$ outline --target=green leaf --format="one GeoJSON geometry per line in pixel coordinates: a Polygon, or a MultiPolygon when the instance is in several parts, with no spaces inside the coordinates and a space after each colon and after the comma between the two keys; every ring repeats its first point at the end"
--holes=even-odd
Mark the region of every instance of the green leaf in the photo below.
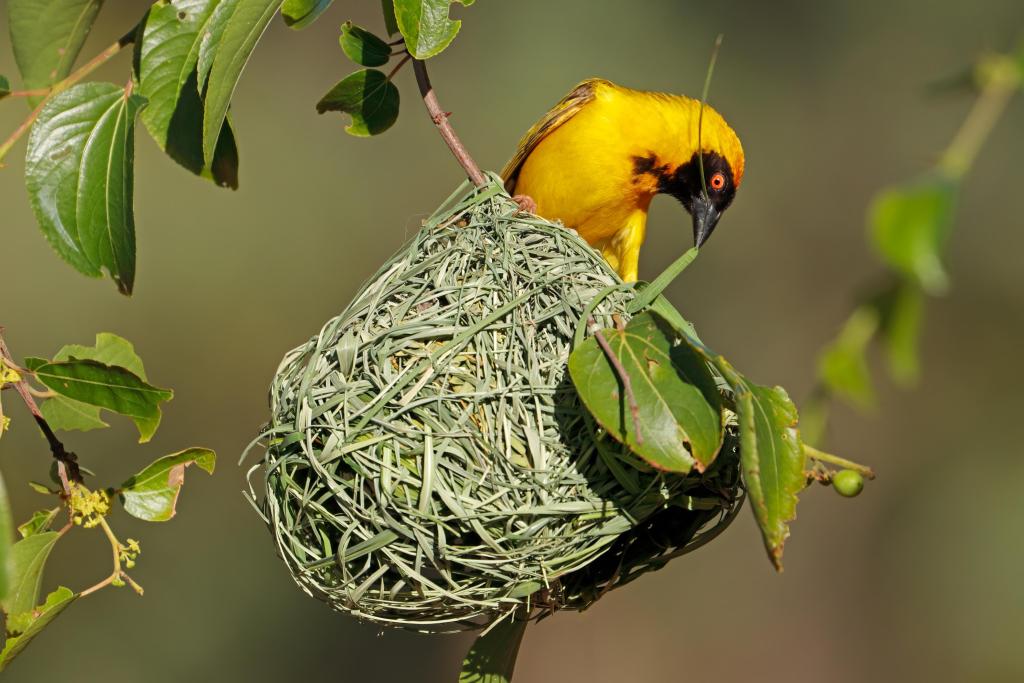
{"type": "Polygon", "coordinates": [[[784,389],[761,386],[744,381],[734,386],[740,438],[741,467],[745,486],[769,556],[777,570],[781,571],[784,543],[789,535],[789,522],[796,517],[797,494],[806,486],[804,471],[806,458],[797,428],[798,413],[784,389]]]}
{"type": "Polygon", "coordinates": [[[205,92],[207,80],[223,34],[228,22],[235,10],[239,0],[221,0],[215,6],[205,30],[201,34],[197,64],[198,80],[198,89],[201,94],[205,92]]]}
{"type": "Polygon", "coordinates": [[[360,65],[372,67],[384,65],[390,60],[392,49],[384,40],[349,21],[342,25],[341,29],[340,44],[344,53],[354,62],[360,65]]]}
{"type": "Polygon", "coordinates": [[[203,155],[206,162],[212,162],[232,97],[243,70],[257,42],[282,4],[282,0],[231,0],[233,7],[218,41],[207,48],[217,50],[210,67],[205,92],[203,130],[203,155]]]}
{"type": "Polygon", "coordinates": [[[381,0],[382,13],[383,13],[386,32],[389,37],[400,32],[395,14],[394,0],[381,0]]]}
{"type": "Polygon", "coordinates": [[[7,640],[6,644],[0,655],[0,672],[4,669],[28,644],[36,636],[68,606],[79,596],[69,589],[62,586],[50,593],[43,604],[30,610],[17,614],[12,615],[8,625],[9,629],[16,629],[17,634],[7,640]]]}
{"type": "Polygon", "coordinates": [[[392,126],[397,119],[400,99],[398,90],[381,71],[373,69],[364,69],[349,75],[333,87],[316,105],[317,111],[322,114],[328,111],[337,111],[351,115],[352,123],[345,128],[346,132],[355,136],[364,137],[382,133],[392,126]]]}
{"type": "Polygon", "coordinates": [[[869,210],[869,226],[871,239],[876,250],[885,263],[899,272],[918,281],[925,290],[931,293],[943,293],[948,287],[948,277],[942,263],[942,254],[952,228],[957,186],[955,182],[945,177],[939,176],[923,180],[908,186],[888,189],[877,196],[869,210]]]}
{"type": "Polygon", "coordinates": [[[54,430],[70,431],[88,431],[110,427],[101,417],[99,406],[90,405],[61,396],[54,396],[40,405],[40,410],[43,416],[54,430]]]}
{"type": "Polygon", "coordinates": [[[184,469],[193,463],[206,472],[212,474],[215,466],[216,456],[212,450],[201,448],[190,448],[175,454],[162,457],[122,484],[119,491],[122,503],[127,513],[146,521],[166,521],[174,517],[176,503],[184,478],[184,469]]]}
{"type": "Polygon", "coordinates": [[[617,440],[624,443],[647,462],[661,470],[686,473],[695,465],[702,471],[714,460],[724,440],[723,409],[720,395],[704,360],[687,344],[678,344],[679,336],[659,315],[648,312],[637,315],[622,330],[609,329],[602,332],[630,380],[637,404],[640,429],[639,439],[619,375],[594,337],[588,338],[573,351],[568,362],[571,377],[583,402],[601,426],[617,440]]]}
{"type": "Polygon", "coordinates": [[[874,393],[866,355],[868,346],[878,328],[879,322],[878,310],[873,306],[863,305],[853,312],[838,336],[823,350],[818,362],[818,374],[820,379],[830,391],[864,409],[872,407],[875,401],[874,393]]]}
{"type": "Polygon", "coordinates": [[[212,179],[220,186],[237,188],[238,174],[237,148],[229,121],[224,120],[212,162],[204,163],[203,140],[204,105],[198,82],[198,64],[203,41],[223,14],[216,11],[224,4],[213,0],[172,0],[154,4],[147,14],[143,31],[135,46],[134,71],[137,92],[148,99],[149,105],[141,114],[143,123],[158,145],[174,160],[193,173],[212,179]]]}
{"type": "Polygon", "coordinates": [[[56,495],[57,492],[53,491],[48,487],[42,484],[32,481],[28,482],[29,487],[36,492],[45,495],[56,495]]]}
{"type": "Polygon", "coordinates": [[[159,404],[171,400],[173,393],[169,390],[158,388],[150,385],[135,374],[122,367],[112,366],[94,360],[82,359],[48,363],[36,370],[36,377],[41,383],[61,395],[80,402],[106,409],[133,418],[140,433],[140,442],[148,441],[159,424],[161,413],[159,404]]]}
{"type": "Polygon", "coordinates": [[[11,578],[10,589],[2,602],[4,610],[9,616],[31,610],[37,603],[41,585],[44,566],[54,546],[61,535],[57,532],[48,531],[29,536],[12,545],[10,554],[11,578]]]}
{"type": "MultiPolygon", "coordinates": [[[[103,0],[6,0],[11,41],[16,61],[26,89],[33,90],[49,87],[68,75],[91,29],[103,0]]],[[[38,97],[27,98],[33,107],[44,98],[38,97]]]]}
{"type": "Polygon", "coordinates": [[[12,528],[12,515],[8,496],[2,475],[0,475],[0,601],[5,600],[13,573],[13,568],[11,560],[12,539],[13,535],[12,528]]]}
{"type": "Polygon", "coordinates": [[[46,103],[31,131],[26,160],[26,182],[34,212],[44,234],[58,253],[83,274],[98,278],[107,269],[123,294],[131,294],[135,272],[135,232],[133,208],[134,123],[146,100],[110,83],[84,83],[61,92],[46,103]]]}
{"type": "MultiPolygon", "coordinates": [[[[394,0],[395,14],[398,27],[405,39],[406,45],[413,57],[423,60],[435,56],[446,48],[458,33],[461,26],[461,21],[449,19],[449,10],[452,0],[394,0]]],[[[455,0],[466,6],[472,5],[473,0],[455,0]]]]}
{"type": "Polygon", "coordinates": [[[53,357],[53,362],[76,360],[94,360],[106,365],[122,367],[147,382],[147,378],[142,360],[137,354],[131,341],[112,333],[104,332],[96,334],[95,345],[89,346],[75,344],[63,346],[53,357]]]}
{"type": "Polygon", "coordinates": [[[10,84],[7,78],[1,75],[0,76],[0,99],[2,99],[10,94],[11,90],[10,84]]]}
{"type": "MultiPolygon", "coordinates": [[[[146,382],[146,376],[141,358],[135,353],[133,345],[129,341],[110,333],[98,333],[95,346],[73,345],[65,345],[54,357],[53,361],[81,360],[88,359],[98,361],[107,365],[123,367],[146,382]]],[[[110,426],[100,417],[100,407],[73,400],[63,396],[56,396],[43,402],[40,409],[52,428],[60,430],[74,430],[87,431],[110,426]]],[[[139,427],[144,437],[143,441],[148,441],[159,422],[157,419],[156,424],[150,425],[145,422],[139,427]]],[[[36,370],[48,361],[43,361],[35,365],[36,370]]]]}
{"type": "Polygon", "coordinates": [[[517,657],[528,622],[524,620],[515,620],[510,617],[496,624],[477,637],[463,661],[458,683],[511,683],[517,657]]]}
{"type": "Polygon", "coordinates": [[[22,366],[32,372],[50,362],[49,360],[37,357],[25,357],[22,366]]]}
{"type": "Polygon", "coordinates": [[[53,522],[60,511],[60,506],[52,509],[39,511],[35,512],[29,520],[18,527],[18,531],[22,538],[26,538],[41,533],[49,531],[53,522]]]}
{"type": "Polygon", "coordinates": [[[919,341],[923,324],[924,312],[924,292],[913,282],[904,282],[883,295],[877,303],[881,316],[881,332],[885,347],[891,376],[897,383],[908,386],[916,382],[919,375],[919,341]]]}
{"type": "Polygon", "coordinates": [[[325,11],[329,8],[334,0],[285,0],[281,9],[283,21],[292,29],[299,30],[311,24],[325,11]]]}

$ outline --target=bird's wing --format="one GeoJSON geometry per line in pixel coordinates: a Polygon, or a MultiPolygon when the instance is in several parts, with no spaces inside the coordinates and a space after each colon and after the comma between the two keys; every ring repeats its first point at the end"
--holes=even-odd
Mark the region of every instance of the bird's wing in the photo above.
{"type": "Polygon", "coordinates": [[[539,143],[549,134],[570,119],[586,105],[594,99],[598,86],[609,84],[606,80],[594,78],[583,81],[578,85],[539,120],[521,139],[516,153],[506,165],[501,174],[507,191],[513,194],[521,167],[539,143]]]}

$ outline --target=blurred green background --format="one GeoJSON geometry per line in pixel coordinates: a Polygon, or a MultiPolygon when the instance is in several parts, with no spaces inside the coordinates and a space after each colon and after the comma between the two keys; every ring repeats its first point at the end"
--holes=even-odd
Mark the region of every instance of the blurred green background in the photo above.
{"type": "MultiPolygon", "coordinates": [[[[363,626],[307,597],[292,584],[261,523],[242,497],[244,471],[234,461],[267,417],[266,387],[282,354],[314,334],[462,179],[416,98],[411,69],[397,77],[406,104],[397,126],[377,140],[351,139],[337,115],[316,116],[312,104],[351,68],[337,47],[337,27],[346,18],[378,30],[377,2],[338,2],[312,29],[294,34],[276,19],[251,60],[232,109],[242,157],[241,189],[233,193],[194,178],[165,157],[139,128],[136,196],[140,272],[132,300],[117,295],[112,282],[86,280],[61,261],[40,236],[27,202],[18,151],[0,176],[0,321],[16,357],[53,354],[63,343],[91,343],[96,331],[113,331],[134,341],[152,380],[177,391],[155,440],[140,448],[126,419],[102,433],[69,433],[66,442],[108,482],[118,481],[159,455],[190,445],[214,446],[222,458],[214,478],[191,470],[174,523],[149,526],[120,514],[113,520],[121,535],[141,538],[144,552],[134,575],[148,590],[141,600],[128,590],[108,590],[71,607],[5,674],[17,681],[453,681],[470,636],[423,636],[363,626]]],[[[854,502],[817,487],[804,494],[781,576],[772,571],[749,512],[715,543],[607,597],[585,614],[562,613],[528,630],[516,681],[770,680],[851,682],[869,680],[1024,681],[1024,497],[1021,343],[1024,331],[1024,191],[1024,102],[1017,98],[989,141],[964,189],[950,252],[953,291],[928,307],[923,382],[909,393],[885,387],[874,415],[836,410],[827,446],[876,467],[880,477],[854,502]]],[[[759,382],[784,384],[799,403],[812,386],[817,352],[843,322],[859,289],[880,272],[864,241],[864,208],[880,186],[909,178],[935,160],[970,106],[970,95],[928,95],[927,83],[956,72],[986,50],[1008,48],[1024,28],[1021,0],[844,2],[492,2],[453,10],[466,21],[455,45],[430,65],[443,106],[481,165],[498,170],[525,129],[577,81],[596,74],[633,87],[698,94],[714,34],[727,34],[710,99],[741,134],[749,161],[744,186],[704,255],[672,288],[670,296],[714,347],[759,382]]],[[[46,477],[48,449],[12,397],[5,402],[15,421],[0,454],[17,515],[24,519],[42,502],[22,482],[46,477]]],[[[81,589],[109,572],[108,548],[97,531],[74,533],[57,547],[45,580],[81,589]]],[[[651,276],[690,244],[689,219],[673,200],[661,198],[654,204],[640,276],[651,276]]],[[[145,10],[143,1],[108,2],[82,55],[89,56],[121,34],[145,10]]],[[[21,101],[0,104],[0,131],[5,136],[27,113],[21,101]]],[[[122,83],[130,69],[124,54],[96,75],[122,83]]],[[[0,73],[15,76],[5,25],[1,24],[0,73]]]]}

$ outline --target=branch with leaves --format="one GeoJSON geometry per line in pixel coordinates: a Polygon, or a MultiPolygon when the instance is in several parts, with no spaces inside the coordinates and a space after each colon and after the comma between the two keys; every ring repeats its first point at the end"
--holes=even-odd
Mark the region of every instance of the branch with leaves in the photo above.
{"type": "MultiPolygon", "coordinates": [[[[13,52],[24,85],[17,90],[0,74],[0,99],[27,101],[30,109],[24,120],[0,143],[0,166],[20,141],[26,140],[25,181],[40,230],[57,253],[78,271],[93,278],[108,274],[122,294],[130,295],[135,287],[134,132],[138,120],[161,149],[181,167],[222,187],[238,187],[238,152],[230,115],[231,101],[242,72],[260,37],[279,10],[285,23],[295,30],[311,25],[331,4],[331,0],[157,0],[123,36],[75,67],[103,4],[102,0],[9,0],[6,4],[13,52]],[[122,83],[88,81],[90,75],[132,47],[122,83]]],[[[52,486],[32,483],[39,493],[57,498],[56,504],[34,513],[18,530],[22,539],[12,544],[11,513],[0,481],[0,565],[11,569],[0,573],[4,626],[0,631],[0,670],[4,667],[53,619],[72,602],[108,586],[130,585],[141,594],[142,589],[129,574],[141,550],[137,540],[119,540],[107,519],[117,502],[131,515],[151,522],[171,519],[187,466],[213,471],[216,456],[209,449],[191,448],[161,458],[119,485],[99,488],[86,483],[89,473],[56,435],[61,431],[105,428],[103,411],[124,415],[134,421],[141,443],[150,441],[161,420],[161,404],[171,399],[171,391],[148,384],[142,363],[127,340],[101,333],[94,346],[68,345],[50,359],[31,357],[17,363],[0,336],[0,389],[14,389],[46,440],[52,456],[52,486]],[[100,529],[111,548],[112,574],[78,592],[61,586],[39,602],[43,566],[57,541],[75,528],[100,529]],[[66,523],[51,530],[63,514],[66,523]]],[[[376,134],[391,125],[398,111],[398,94],[390,80],[407,62],[414,61],[426,104],[452,151],[462,148],[430,88],[423,61],[445,49],[458,32],[461,23],[448,19],[448,0],[386,0],[382,3],[389,37],[402,31],[402,39],[387,43],[349,23],[342,27],[341,45],[355,61],[374,67],[400,56],[399,64],[386,76],[374,70],[358,72],[338,86],[337,101],[322,103],[317,109],[347,111],[353,115],[352,134],[376,134]],[[362,100],[349,105],[354,90],[362,100]]],[[[12,422],[0,403],[0,437],[12,422]]]]}
{"type": "Polygon", "coordinates": [[[880,191],[867,211],[868,239],[885,268],[884,285],[873,289],[856,305],[836,336],[823,350],[818,362],[818,383],[806,407],[809,440],[816,443],[824,436],[831,399],[837,397],[865,410],[875,405],[875,393],[866,353],[877,339],[885,351],[889,377],[900,386],[911,386],[919,376],[919,343],[927,296],[944,296],[950,280],[944,265],[946,246],[953,231],[957,194],[982,147],[1016,93],[1024,89],[1024,42],[1015,53],[984,56],[974,68],[971,79],[978,92],[974,105],[935,166],[908,183],[880,191]]]}
{"type": "Polygon", "coordinates": [[[85,476],[93,476],[64,445],[55,432],[73,430],[87,431],[108,426],[101,416],[103,410],[131,418],[138,430],[140,443],[150,440],[161,422],[161,405],[172,398],[172,392],[149,384],[142,364],[129,341],[107,333],[98,335],[94,346],[68,345],[50,359],[30,357],[17,364],[0,333],[0,438],[12,422],[2,408],[3,389],[14,388],[48,443],[52,457],[51,484],[29,482],[35,492],[57,499],[16,528],[22,539],[12,544],[11,513],[5,488],[0,480],[0,569],[0,604],[3,608],[4,626],[0,631],[0,671],[7,666],[43,628],[73,602],[107,587],[129,585],[141,596],[144,590],[129,574],[142,550],[136,539],[120,540],[107,520],[117,502],[130,515],[146,521],[165,521],[174,516],[177,498],[184,481],[184,471],[191,463],[212,474],[216,455],[207,448],[190,448],[158,459],[117,486],[101,487],[88,485],[85,476]],[[75,528],[101,530],[112,551],[112,572],[91,586],[76,592],[61,585],[39,603],[45,563],[57,542],[75,528]],[[52,529],[63,514],[65,522],[56,530],[52,529]]]}

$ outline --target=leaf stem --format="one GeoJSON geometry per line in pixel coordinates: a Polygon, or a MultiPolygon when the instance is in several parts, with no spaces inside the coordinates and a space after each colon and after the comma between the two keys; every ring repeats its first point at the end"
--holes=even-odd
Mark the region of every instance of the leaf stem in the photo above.
{"type": "Polygon", "coordinates": [[[875,473],[871,468],[826,452],[821,451],[807,444],[803,444],[803,451],[806,456],[819,462],[823,462],[847,469],[854,470],[862,474],[869,479],[875,479],[875,473]]]}
{"type": "Polygon", "coordinates": [[[983,62],[979,66],[984,82],[981,93],[941,158],[939,168],[955,179],[959,179],[968,172],[987,137],[1002,115],[1013,95],[1023,85],[1016,59],[1000,54],[983,62]]]}
{"type": "Polygon", "coordinates": [[[90,587],[79,592],[80,597],[84,597],[105,587],[120,579],[127,581],[138,594],[142,595],[142,587],[140,586],[125,573],[121,566],[120,554],[122,547],[120,541],[116,537],[104,517],[99,517],[99,523],[108,539],[111,544],[114,568],[112,573],[104,579],[90,587]]]}
{"type": "Polygon", "coordinates": [[[41,91],[25,91],[40,94],[45,93],[45,97],[19,126],[0,146],[0,168],[3,159],[16,142],[29,130],[49,100],[57,94],[79,82],[117,54],[126,46],[134,43],[138,24],[119,39],[66,77],[52,86],[41,91]]]}
{"type": "Polygon", "coordinates": [[[642,446],[643,440],[639,416],[639,407],[632,386],[631,379],[619,358],[614,352],[595,320],[591,315],[588,319],[588,324],[597,342],[613,367],[622,383],[625,396],[632,420],[637,444],[642,446]]]}
{"type": "Polygon", "coordinates": [[[392,79],[405,64],[409,62],[412,58],[411,54],[406,53],[402,59],[390,72],[387,76],[387,80],[391,81],[392,79]]]}
{"type": "MultiPolygon", "coordinates": [[[[83,482],[75,454],[66,450],[63,444],[54,432],[38,408],[26,379],[22,377],[15,385],[16,390],[29,410],[47,441],[53,457],[57,461],[58,469],[61,478],[65,496],[70,496],[70,487],[69,480],[79,483],[83,482]]],[[[3,328],[0,326],[0,357],[6,363],[17,367],[11,355],[8,347],[3,337],[3,328]]]]}
{"type": "Polygon", "coordinates": [[[22,97],[35,97],[48,95],[51,89],[50,87],[36,89],[32,90],[10,91],[5,97],[17,98],[22,97]]]}
{"type": "Polygon", "coordinates": [[[419,89],[427,110],[438,129],[441,136],[473,184],[479,187],[484,187],[487,183],[486,178],[453,129],[448,119],[449,114],[441,108],[429,79],[425,64],[422,60],[413,58],[414,69],[419,89]]]}

